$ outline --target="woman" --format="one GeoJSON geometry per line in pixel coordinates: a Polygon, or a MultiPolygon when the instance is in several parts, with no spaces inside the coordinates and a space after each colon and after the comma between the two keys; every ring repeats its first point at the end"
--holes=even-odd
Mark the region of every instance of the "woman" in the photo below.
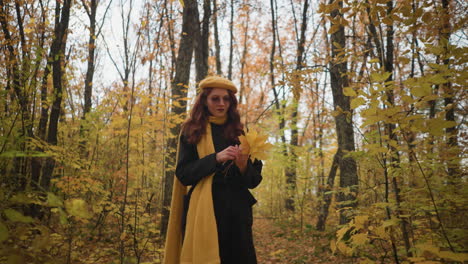
{"type": "Polygon", "coordinates": [[[238,263],[244,264],[257,263],[252,237],[252,206],[256,201],[248,189],[256,187],[262,181],[261,170],[263,164],[259,161],[251,162],[247,154],[242,154],[238,138],[243,132],[237,107],[237,100],[235,96],[237,89],[231,81],[222,77],[212,76],[201,81],[199,85],[200,91],[189,117],[182,127],[178,150],[176,172],[166,244],[164,263],[169,264],[187,263],[200,264],[219,263],[223,264],[238,263]],[[188,192],[186,186],[191,186],[188,192]]]}

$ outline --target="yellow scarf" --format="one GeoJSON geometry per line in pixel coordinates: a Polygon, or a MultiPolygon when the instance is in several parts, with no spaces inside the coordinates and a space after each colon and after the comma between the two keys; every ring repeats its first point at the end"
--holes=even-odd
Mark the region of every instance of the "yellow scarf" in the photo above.
{"type": "MultiPolygon", "coordinates": [[[[217,228],[213,205],[212,194],[212,183],[214,174],[211,174],[198,182],[191,195],[189,209],[187,214],[185,235],[182,239],[181,223],[183,210],[183,197],[187,192],[187,187],[182,185],[178,178],[174,177],[173,189],[171,205],[171,209],[166,238],[165,253],[164,264],[220,264],[217,228]]],[[[219,118],[210,116],[207,124],[206,131],[197,145],[197,151],[200,159],[215,152],[212,136],[210,123],[223,124],[227,121],[227,117],[223,117],[219,118]]],[[[178,160],[178,152],[177,150],[176,161],[178,160]]]]}

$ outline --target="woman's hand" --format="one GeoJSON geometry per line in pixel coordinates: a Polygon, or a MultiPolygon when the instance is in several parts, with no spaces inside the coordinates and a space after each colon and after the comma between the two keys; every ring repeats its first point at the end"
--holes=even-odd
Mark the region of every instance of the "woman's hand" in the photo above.
{"type": "Polygon", "coordinates": [[[247,162],[249,158],[249,154],[243,154],[242,151],[242,147],[240,147],[237,145],[236,144],[237,153],[236,160],[235,158],[235,163],[238,167],[242,173],[244,173],[246,169],[247,165],[247,162]]]}
{"type": "Polygon", "coordinates": [[[216,161],[219,163],[223,163],[230,160],[234,160],[236,159],[238,155],[239,149],[237,146],[230,146],[219,152],[216,155],[216,161]]]}

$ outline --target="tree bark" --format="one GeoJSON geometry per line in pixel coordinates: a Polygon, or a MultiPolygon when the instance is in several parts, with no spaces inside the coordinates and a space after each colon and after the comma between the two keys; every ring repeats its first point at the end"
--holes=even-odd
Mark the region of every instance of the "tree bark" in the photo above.
{"type": "MultiPolygon", "coordinates": [[[[171,88],[173,100],[178,101],[178,104],[172,104],[171,110],[171,114],[182,116],[186,113],[186,100],[180,100],[181,98],[185,98],[187,95],[187,90],[183,85],[188,85],[190,77],[190,68],[194,46],[193,45],[194,40],[196,37],[195,25],[198,21],[196,6],[197,4],[196,0],[185,1],[185,5],[183,11],[183,20],[180,44],[177,57],[175,77],[171,84],[171,88]]],[[[162,238],[165,238],[167,230],[169,215],[169,210],[172,194],[172,190],[175,173],[175,160],[178,136],[180,129],[180,123],[179,123],[169,130],[171,134],[167,143],[167,153],[165,163],[164,190],[162,208],[162,215],[160,231],[162,238]]]]}
{"type": "MultiPolygon", "coordinates": [[[[248,51],[248,33],[250,18],[250,10],[245,11],[247,12],[245,20],[244,29],[243,50],[241,59],[240,63],[241,63],[240,75],[240,79],[239,100],[239,104],[242,104],[243,96],[244,98],[245,86],[245,82],[244,71],[247,58],[248,51]]],[[[245,121],[246,123],[247,121],[247,117],[245,121]]]]}
{"type": "MultiPolygon", "coordinates": [[[[92,96],[93,80],[95,69],[95,50],[96,46],[95,41],[97,37],[96,32],[96,21],[97,7],[98,5],[97,0],[91,0],[90,5],[90,9],[86,8],[87,11],[90,22],[89,30],[88,49],[88,54],[87,69],[85,81],[84,97],[84,101],[83,120],[91,110],[92,102],[91,103],[92,96]]],[[[86,4],[83,0],[83,5],[86,7],[86,4]]]]}
{"type": "Polygon", "coordinates": [[[209,0],[204,0],[204,11],[202,23],[202,28],[199,27],[199,18],[198,5],[195,5],[194,9],[195,11],[194,16],[196,19],[197,23],[194,24],[195,42],[195,54],[196,76],[196,82],[198,83],[206,77],[208,73],[208,67],[209,37],[209,23],[211,15],[211,5],[209,0]]]}
{"type": "MultiPolygon", "coordinates": [[[[81,118],[83,121],[86,120],[86,117],[91,110],[92,104],[92,98],[93,80],[95,69],[95,58],[96,40],[97,36],[96,31],[96,20],[97,8],[98,4],[97,0],[91,0],[88,7],[87,3],[83,0],[82,3],[85,9],[89,19],[89,30],[88,47],[87,69],[85,78],[84,91],[84,103],[83,114],[81,118]]],[[[81,152],[82,157],[86,158],[87,154],[86,148],[87,142],[87,132],[88,130],[86,125],[82,123],[80,126],[80,132],[81,138],[80,142],[81,152]]]]}
{"type": "MultiPolygon", "coordinates": [[[[459,157],[460,151],[458,145],[458,126],[454,126],[452,127],[448,127],[445,131],[447,140],[448,158],[446,162],[447,166],[447,171],[450,178],[449,180],[451,184],[454,184],[457,179],[461,176],[460,170],[459,157]]],[[[450,0],[442,0],[442,28],[440,44],[443,48],[445,57],[442,64],[447,65],[447,70],[450,66],[450,58],[449,49],[451,32],[450,15],[450,0]]],[[[443,85],[444,95],[444,105],[446,109],[445,120],[455,122],[455,102],[453,98],[455,94],[451,82],[449,81],[443,85]]]]}
{"type": "Polygon", "coordinates": [[[291,138],[289,156],[289,161],[285,171],[288,194],[285,201],[286,209],[293,212],[295,211],[294,196],[296,185],[297,155],[296,150],[299,145],[298,124],[298,115],[300,96],[301,98],[302,85],[301,81],[305,46],[305,34],[307,27],[307,14],[310,1],[306,0],[304,2],[301,27],[300,38],[298,38],[296,56],[296,67],[293,83],[293,111],[291,117],[291,138]]]}
{"type": "MultiPolygon", "coordinates": [[[[341,208],[346,207],[356,207],[356,196],[358,188],[357,166],[354,159],[345,155],[355,150],[354,139],[354,132],[352,122],[352,110],[350,107],[350,97],[343,95],[343,88],[349,86],[349,81],[347,75],[347,64],[345,59],[339,54],[346,45],[344,25],[340,25],[338,30],[330,35],[332,57],[330,63],[330,77],[334,106],[335,111],[340,109],[339,114],[335,116],[336,129],[338,140],[338,151],[344,154],[339,156],[340,182],[340,188],[350,188],[350,194],[346,195],[341,191],[338,195],[338,201],[342,204],[346,202],[346,206],[340,205],[341,208]]],[[[341,9],[343,6],[343,2],[339,0],[339,8],[332,11],[331,15],[333,19],[339,19],[336,17],[342,17],[341,9]]],[[[347,223],[350,219],[350,215],[344,210],[340,210],[340,224],[347,223]]]]}
{"type": "Polygon", "coordinates": [[[230,19],[231,17],[230,26],[230,41],[229,56],[228,75],[228,79],[232,80],[232,72],[233,54],[233,44],[234,34],[233,32],[234,28],[233,29],[234,21],[234,0],[231,0],[231,8],[230,19]]]}
{"type": "MultiPolygon", "coordinates": [[[[386,81],[386,83],[393,82],[394,60],[394,51],[393,38],[394,32],[393,23],[390,25],[388,25],[386,34],[387,36],[385,63],[384,67],[386,72],[392,73],[386,81]]],[[[406,219],[401,219],[401,226],[406,252],[408,257],[412,256],[410,249],[411,246],[409,238],[408,228],[408,223],[406,219]]],[[[400,208],[401,200],[399,186],[396,175],[393,175],[392,179],[392,183],[395,195],[396,204],[398,209],[400,208]]],[[[392,150],[391,163],[395,171],[396,167],[399,167],[400,161],[400,157],[397,149],[391,145],[387,146],[392,150]]],[[[398,136],[395,131],[396,125],[391,123],[387,123],[386,126],[387,132],[390,137],[390,140],[394,140],[394,142],[398,142],[398,136]]],[[[394,93],[393,89],[387,89],[386,91],[388,103],[392,106],[394,106],[394,93]]],[[[387,16],[390,16],[393,10],[393,0],[387,1],[387,16]]],[[[403,213],[399,212],[398,211],[398,217],[403,213]]]]}
{"type": "Polygon", "coordinates": [[[325,231],[325,226],[332,198],[332,192],[337,171],[339,164],[339,162],[342,158],[342,154],[339,150],[335,153],[331,167],[328,177],[326,185],[320,188],[320,193],[323,193],[321,202],[319,200],[318,212],[319,210],[318,219],[316,225],[316,229],[321,231],[325,231]]]}
{"type": "MultiPolygon", "coordinates": [[[[71,5],[71,0],[63,0],[63,6],[61,7],[61,2],[57,0],[56,3],[56,21],[54,33],[55,33],[55,38],[51,47],[52,73],[54,92],[54,100],[52,104],[49,121],[47,138],[47,142],[52,145],[57,145],[58,122],[60,116],[62,99],[64,90],[63,85],[64,85],[63,78],[65,72],[64,67],[65,61],[65,53],[67,38],[67,34],[69,22],[71,5]]],[[[55,167],[55,160],[52,158],[47,158],[46,161],[41,179],[41,186],[46,190],[48,190],[53,171],[55,167]]]]}
{"type": "Polygon", "coordinates": [[[215,47],[216,65],[216,69],[217,75],[222,75],[222,69],[220,51],[219,35],[218,30],[218,9],[217,0],[213,0],[213,19],[214,35],[215,47]]]}

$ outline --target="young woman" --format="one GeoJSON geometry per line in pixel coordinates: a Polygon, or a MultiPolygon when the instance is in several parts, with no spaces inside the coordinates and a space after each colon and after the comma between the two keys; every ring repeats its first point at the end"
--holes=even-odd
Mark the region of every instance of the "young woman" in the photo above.
{"type": "Polygon", "coordinates": [[[262,166],[261,161],[256,160],[252,163],[247,154],[242,154],[238,137],[244,133],[237,107],[238,102],[235,96],[237,89],[231,81],[222,77],[212,76],[201,81],[199,85],[200,91],[189,117],[183,125],[179,143],[170,217],[166,242],[165,257],[164,263],[169,264],[189,263],[200,264],[220,263],[225,264],[244,264],[257,263],[252,236],[252,206],[256,201],[248,189],[256,187],[262,180],[261,172],[262,166]]]}

